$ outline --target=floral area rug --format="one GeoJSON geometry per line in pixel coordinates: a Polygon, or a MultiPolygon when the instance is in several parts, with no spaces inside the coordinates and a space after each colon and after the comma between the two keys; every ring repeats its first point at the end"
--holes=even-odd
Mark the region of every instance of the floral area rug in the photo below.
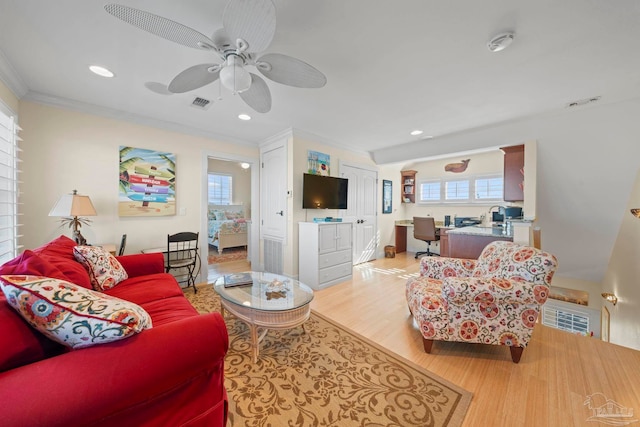
{"type": "Polygon", "coordinates": [[[246,248],[242,247],[230,248],[225,248],[222,254],[218,253],[217,248],[210,245],[208,256],[208,264],[212,264],[247,259],[247,252],[246,248]]]}
{"type": "MultiPolygon", "coordinates": [[[[224,313],[231,345],[225,363],[225,384],[229,397],[229,427],[336,426],[402,427],[415,426],[461,426],[471,399],[472,394],[458,387],[320,315],[314,312],[305,324],[305,331],[300,327],[284,331],[269,331],[260,345],[259,362],[253,363],[248,327],[229,313],[224,313]]],[[[196,295],[190,288],[184,293],[197,310],[202,313],[221,310],[219,299],[211,284],[200,284],[196,295]]]]}

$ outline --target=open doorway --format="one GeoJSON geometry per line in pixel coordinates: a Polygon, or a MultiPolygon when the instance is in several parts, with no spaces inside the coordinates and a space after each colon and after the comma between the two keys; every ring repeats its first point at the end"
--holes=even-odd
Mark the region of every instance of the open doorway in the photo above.
{"type": "Polygon", "coordinates": [[[208,280],[213,280],[222,274],[251,270],[250,253],[250,241],[252,218],[252,164],[247,162],[208,157],[207,164],[207,254],[208,280]]]}

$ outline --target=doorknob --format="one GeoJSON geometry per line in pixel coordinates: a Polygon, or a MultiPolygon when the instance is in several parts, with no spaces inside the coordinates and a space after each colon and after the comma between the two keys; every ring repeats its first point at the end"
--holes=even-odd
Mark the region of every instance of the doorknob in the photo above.
{"type": "Polygon", "coordinates": [[[275,213],[278,215],[283,216],[283,210],[282,210],[278,212],[275,213]]]}

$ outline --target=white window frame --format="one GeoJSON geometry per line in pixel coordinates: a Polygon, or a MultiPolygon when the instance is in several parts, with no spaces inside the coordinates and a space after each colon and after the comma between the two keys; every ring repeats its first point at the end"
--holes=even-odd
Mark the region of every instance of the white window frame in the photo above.
{"type": "MultiPolygon", "coordinates": [[[[442,180],[438,179],[433,179],[429,180],[422,180],[418,183],[417,190],[417,201],[420,203],[440,203],[442,196],[442,180]],[[422,197],[423,194],[422,187],[423,184],[430,186],[434,186],[437,185],[437,199],[432,198],[424,199],[422,197]]],[[[430,190],[429,192],[431,195],[432,193],[430,190]]]]}
{"type": "Polygon", "coordinates": [[[477,181],[487,179],[499,179],[503,185],[503,175],[499,173],[489,174],[469,175],[462,177],[440,178],[427,178],[419,180],[417,184],[416,193],[417,198],[415,202],[419,204],[440,205],[452,205],[450,204],[463,205],[494,204],[503,202],[503,189],[500,189],[501,196],[497,198],[478,198],[476,191],[477,181]],[[469,190],[468,197],[455,199],[447,199],[447,187],[449,183],[455,183],[457,182],[467,182],[469,186],[469,190]],[[440,194],[438,199],[422,199],[423,192],[422,185],[432,185],[438,183],[440,190],[440,194]]]}
{"type": "Polygon", "coordinates": [[[18,167],[20,150],[18,145],[20,140],[17,134],[21,129],[17,124],[17,115],[10,110],[4,103],[0,102],[0,265],[16,257],[19,249],[18,240],[21,237],[18,232],[18,219],[19,215],[18,210],[19,184],[18,175],[20,171],[18,167]]]}
{"type": "Polygon", "coordinates": [[[484,175],[478,175],[474,177],[473,182],[473,194],[474,202],[481,203],[488,203],[503,202],[504,192],[504,178],[502,174],[488,174],[484,175]],[[500,196],[492,198],[490,197],[482,198],[478,197],[477,186],[479,180],[498,180],[500,183],[500,187],[498,191],[499,195],[500,196]]]}
{"type": "Polygon", "coordinates": [[[207,178],[208,187],[212,187],[212,177],[223,177],[228,178],[228,199],[223,199],[222,195],[217,199],[212,200],[211,195],[211,191],[207,188],[207,200],[209,204],[224,205],[229,205],[233,204],[233,175],[231,174],[225,173],[209,172],[207,178]]]}

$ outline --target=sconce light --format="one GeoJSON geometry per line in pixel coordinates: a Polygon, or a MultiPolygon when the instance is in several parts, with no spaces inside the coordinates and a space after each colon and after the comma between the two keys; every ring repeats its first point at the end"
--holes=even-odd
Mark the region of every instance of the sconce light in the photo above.
{"type": "Polygon", "coordinates": [[[243,162],[241,163],[240,164],[241,168],[246,170],[246,169],[250,168],[251,165],[249,163],[243,162]]]}
{"type": "Polygon", "coordinates": [[[603,298],[610,302],[615,306],[617,304],[618,300],[617,296],[615,294],[611,293],[606,293],[606,292],[601,294],[603,298]]]}
{"type": "Polygon", "coordinates": [[[636,208],[637,209],[630,209],[630,211],[635,217],[640,218],[640,209],[636,208]]]}

